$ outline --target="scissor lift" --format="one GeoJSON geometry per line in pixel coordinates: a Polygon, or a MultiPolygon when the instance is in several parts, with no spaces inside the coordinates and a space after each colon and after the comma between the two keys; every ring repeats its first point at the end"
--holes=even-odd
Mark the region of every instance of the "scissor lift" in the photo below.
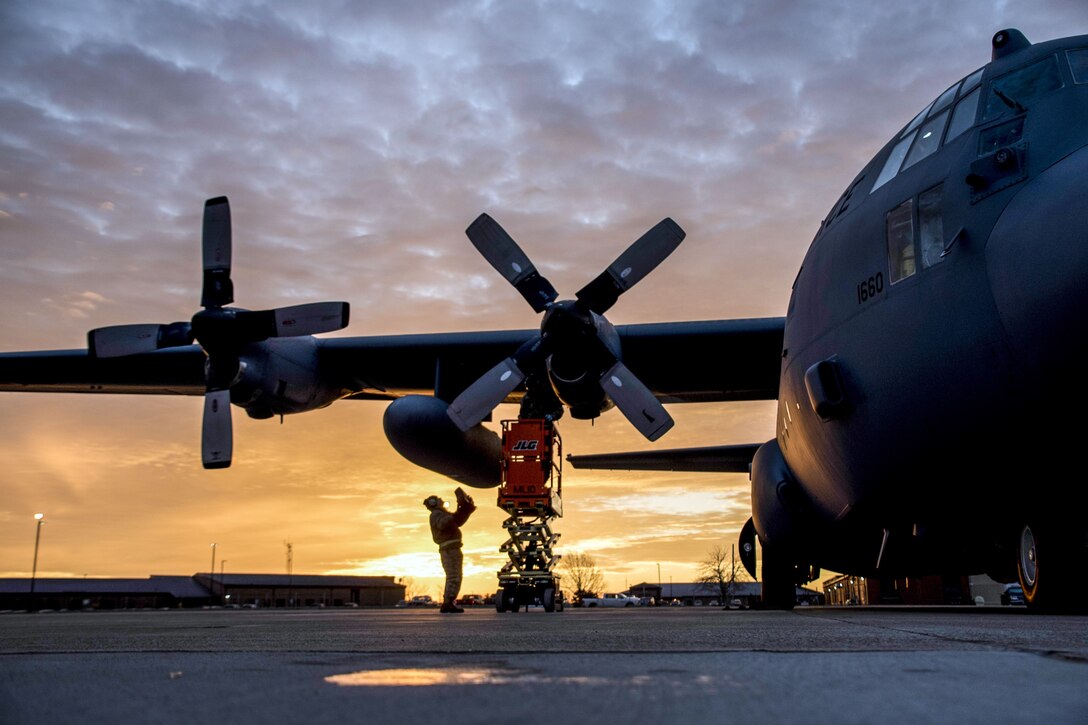
{"type": "Polygon", "coordinates": [[[499,488],[497,505],[510,515],[502,524],[511,537],[499,548],[511,559],[498,573],[499,589],[495,596],[496,610],[517,612],[521,607],[536,603],[542,605],[546,612],[563,611],[563,600],[559,577],[553,570],[561,557],[553,553],[553,547],[560,535],[551,531],[550,521],[562,516],[561,482],[562,472],[562,441],[552,421],[547,419],[502,420],[503,464],[503,478],[499,488]]]}

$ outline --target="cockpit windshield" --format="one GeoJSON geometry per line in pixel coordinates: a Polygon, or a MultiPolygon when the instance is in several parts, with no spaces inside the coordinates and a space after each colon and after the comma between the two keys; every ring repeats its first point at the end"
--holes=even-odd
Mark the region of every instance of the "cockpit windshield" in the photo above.
{"type": "Polygon", "coordinates": [[[1037,62],[1006,74],[994,80],[990,85],[990,89],[985,101],[983,120],[989,120],[1009,111],[1023,112],[1027,103],[1042,95],[1062,88],[1063,84],[1056,55],[1052,55],[1037,62]]]}
{"type": "Polygon", "coordinates": [[[899,140],[888,157],[870,192],[874,191],[895,177],[902,170],[911,166],[937,151],[945,143],[957,137],[973,125],[979,97],[978,89],[984,69],[978,70],[946,89],[938,98],[923,109],[901,133],[899,140]],[[951,114],[952,122],[946,135],[945,128],[951,114]],[[951,113],[948,109],[958,97],[951,113]]]}

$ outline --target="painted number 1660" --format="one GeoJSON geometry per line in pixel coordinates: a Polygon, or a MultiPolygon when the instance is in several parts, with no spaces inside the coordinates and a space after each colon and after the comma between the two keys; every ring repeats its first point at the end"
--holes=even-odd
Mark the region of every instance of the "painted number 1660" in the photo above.
{"type": "Polygon", "coordinates": [[[856,285],[858,305],[873,298],[884,290],[884,277],[882,272],[874,275],[856,285]]]}

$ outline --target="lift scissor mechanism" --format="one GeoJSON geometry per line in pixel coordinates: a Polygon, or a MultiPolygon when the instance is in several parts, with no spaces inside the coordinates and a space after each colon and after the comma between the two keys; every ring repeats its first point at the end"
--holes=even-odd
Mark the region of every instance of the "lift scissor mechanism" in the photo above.
{"type": "Polygon", "coordinates": [[[553,548],[560,535],[551,530],[550,521],[562,516],[561,482],[562,474],[562,445],[560,437],[551,419],[519,419],[502,421],[503,464],[502,482],[498,490],[497,506],[510,515],[502,524],[510,537],[500,548],[510,559],[498,573],[499,587],[495,599],[498,612],[517,611],[523,606],[539,604],[548,612],[563,611],[563,597],[560,587],[560,577],[553,572],[561,557],[553,552],[553,548]]]}

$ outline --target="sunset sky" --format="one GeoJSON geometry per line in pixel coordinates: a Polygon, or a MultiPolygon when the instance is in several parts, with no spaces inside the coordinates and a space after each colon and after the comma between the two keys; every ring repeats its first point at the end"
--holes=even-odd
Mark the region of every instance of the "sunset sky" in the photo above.
{"type": "MultiPolygon", "coordinates": [[[[199,307],[201,212],[205,198],[227,194],[233,211],[235,304],[253,310],[321,300],[347,300],[353,311],[345,336],[533,327],[539,320],[471,246],[463,230],[483,210],[502,222],[563,296],[570,296],[656,221],[671,215],[689,235],[674,255],[608,312],[613,324],[783,315],[798,265],[823,216],[864,163],[930,99],[989,60],[992,33],[1017,26],[1032,42],[1088,32],[1085,0],[835,2],[568,2],[564,1],[174,2],[6,0],[0,11],[0,352],[84,347],[88,328],[188,319],[199,307]]],[[[227,572],[285,572],[285,540],[294,543],[294,572],[411,576],[418,592],[437,594],[441,571],[421,500],[430,493],[451,497],[453,483],[400,459],[381,433],[384,403],[347,401],[284,421],[253,421],[236,409],[234,465],[209,472],[200,466],[201,398],[3,394],[0,404],[0,576],[30,575],[36,512],[45,512],[38,576],[139,576],[207,571],[213,542],[227,572]]],[[[712,545],[731,545],[750,511],[745,475],[596,473],[565,470],[561,549],[596,555],[611,589],[658,579],[688,582],[712,545]]],[[[774,435],[774,403],[669,406],[677,424],[658,447],[764,442],[774,435]]],[[[466,593],[495,590],[503,517],[490,492],[474,492],[481,507],[465,528],[466,593]]],[[[589,453],[649,447],[616,411],[592,424],[567,418],[559,424],[566,452],[589,453]]]]}

